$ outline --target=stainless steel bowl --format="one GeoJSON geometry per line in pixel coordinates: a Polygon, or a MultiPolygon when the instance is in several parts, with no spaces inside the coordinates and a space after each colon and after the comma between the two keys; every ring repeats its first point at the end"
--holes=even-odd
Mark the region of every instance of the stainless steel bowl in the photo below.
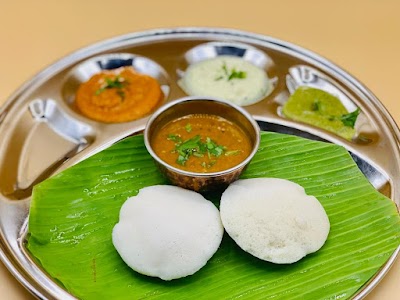
{"type": "Polygon", "coordinates": [[[148,121],[144,134],[145,144],[148,151],[154,159],[161,172],[170,180],[172,184],[185,188],[201,192],[205,192],[211,190],[222,189],[238,178],[255,154],[259,146],[260,140],[260,129],[258,125],[248,112],[238,106],[222,100],[202,97],[185,97],[169,103],[156,111],[148,121]],[[249,156],[236,166],[219,172],[202,173],[190,172],[179,169],[172,166],[164,161],[153,151],[152,142],[153,134],[169,122],[175,119],[192,114],[211,114],[219,116],[237,125],[244,131],[251,141],[252,150],[249,156]]]}

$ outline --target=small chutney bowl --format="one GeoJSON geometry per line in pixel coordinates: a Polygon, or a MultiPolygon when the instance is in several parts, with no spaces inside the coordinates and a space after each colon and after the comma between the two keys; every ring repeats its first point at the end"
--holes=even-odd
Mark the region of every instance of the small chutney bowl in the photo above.
{"type": "Polygon", "coordinates": [[[257,123],[246,110],[238,106],[223,100],[204,97],[185,97],[166,104],[155,111],[148,121],[144,131],[144,136],[145,146],[160,170],[172,184],[187,189],[193,190],[199,192],[206,192],[214,190],[220,190],[227,187],[230,183],[238,179],[240,175],[249,163],[257,151],[260,143],[260,129],[257,123]],[[251,147],[251,152],[246,158],[236,165],[228,169],[216,172],[192,172],[183,170],[175,167],[167,163],[158,156],[153,149],[152,142],[154,134],[171,121],[193,114],[196,115],[201,114],[221,117],[240,127],[249,139],[251,147]]]}

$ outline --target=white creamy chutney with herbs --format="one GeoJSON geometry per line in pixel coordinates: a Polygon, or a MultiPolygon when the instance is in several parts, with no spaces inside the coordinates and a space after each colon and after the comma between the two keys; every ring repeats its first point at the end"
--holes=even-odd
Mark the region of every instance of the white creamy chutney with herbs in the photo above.
{"type": "Polygon", "coordinates": [[[179,84],[186,93],[192,96],[204,96],[220,98],[230,101],[237,105],[244,106],[251,105],[263,99],[269,92],[271,88],[270,82],[264,70],[239,57],[233,56],[220,56],[199,62],[189,66],[179,84]]]}

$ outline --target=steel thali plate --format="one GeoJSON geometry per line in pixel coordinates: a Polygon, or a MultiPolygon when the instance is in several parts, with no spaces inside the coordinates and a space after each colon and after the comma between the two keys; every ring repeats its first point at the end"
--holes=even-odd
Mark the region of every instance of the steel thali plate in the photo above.
{"type": "MultiPolygon", "coordinates": [[[[115,124],[109,124],[93,121],[81,115],[74,106],[74,93],[79,83],[88,79],[90,75],[103,68],[112,68],[116,65],[132,65],[159,80],[164,96],[162,104],[187,95],[177,83],[188,65],[199,60],[221,54],[242,56],[265,70],[271,80],[271,92],[258,103],[245,107],[260,124],[263,129],[302,136],[312,139],[323,140],[344,146],[350,152],[361,170],[378,191],[391,198],[399,207],[400,203],[400,132],[390,114],[368,88],[336,65],[312,52],[286,42],[265,36],[229,29],[193,28],[178,28],[154,30],[125,35],[101,42],[78,51],[60,60],[39,73],[17,90],[0,110],[0,257],[12,274],[37,297],[47,299],[62,298],[74,298],[58,285],[31,259],[24,246],[32,187],[42,180],[75,164],[125,137],[142,131],[149,116],[135,121],[115,124]],[[321,88],[337,95],[349,111],[358,106],[362,112],[356,128],[365,138],[348,141],[321,129],[287,119],[280,112],[280,108],[296,87],[301,85],[321,88]]],[[[399,252],[399,248],[375,276],[353,298],[361,299],[374,287],[387,272],[399,252]]]]}

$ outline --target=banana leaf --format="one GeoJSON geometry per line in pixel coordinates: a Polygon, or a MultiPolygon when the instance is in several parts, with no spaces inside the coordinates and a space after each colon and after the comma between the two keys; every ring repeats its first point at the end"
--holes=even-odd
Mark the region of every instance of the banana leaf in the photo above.
{"type": "MultiPolygon", "coordinates": [[[[129,268],[119,256],[112,243],[111,234],[113,227],[118,221],[120,207],[128,197],[136,195],[142,187],[159,184],[167,184],[166,180],[161,176],[144,146],[142,135],[127,138],[90,158],[41,183],[34,188],[30,210],[27,248],[35,259],[51,277],[73,295],[82,299],[268,299],[350,299],[382,266],[400,244],[400,219],[394,203],[374,189],[358,168],[347,151],[340,146],[282,134],[263,132],[258,152],[241,178],[268,177],[277,177],[291,180],[303,186],[308,194],[316,196],[327,212],[332,227],[326,243],[318,252],[311,254],[294,264],[278,265],[262,261],[244,252],[225,233],[221,246],[205,267],[192,276],[168,282],[138,274],[129,268]]],[[[219,199],[218,195],[211,195],[217,205],[219,199]]]]}

